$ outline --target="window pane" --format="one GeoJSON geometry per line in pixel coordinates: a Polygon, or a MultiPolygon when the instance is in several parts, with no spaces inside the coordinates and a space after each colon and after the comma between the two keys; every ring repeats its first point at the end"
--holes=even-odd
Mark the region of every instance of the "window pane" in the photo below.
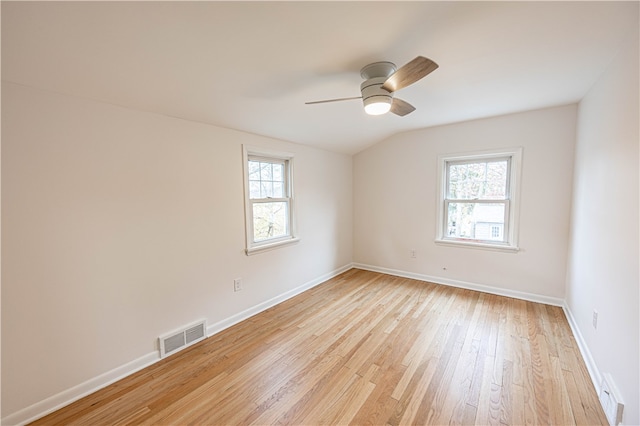
{"type": "Polygon", "coordinates": [[[489,241],[504,241],[504,236],[505,204],[501,203],[479,203],[466,202],[462,203],[449,203],[447,214],[447,237],[454,238],[460,238],[489,241]]]}
{"type": "Polygon", "coordinates": [[[487,179],[484,199],[503,199],[507,198],[507,194],[506,189],[508,164],[506,160],[502,160],[504,161],[492,162],[487,163],[487,179]]]}
{"type": "Polygon", "coordinates": [[[481,164],[475,163],[469,164],[455,164],[450,166],[449,171],[449,198],[458,199],[469,199],[480,198],[482,191],[482,184],[485,179],[484,163],[481,164]]]}
{"type": "Polygon", "coordinates": [[[272,179],[275,181],[284,181],[284,171],[283,173],[284,165],[282,164],[273,164],[272,167],[272,179]]]}
{"type": "Polygon", "coordinates": [[[268,239],[282,237],[289,235],[288,222],[288,202],[270,202],[266,203],[253,203],[254,243],[268,239]]]}
{"type": "Polygon", "coordinates": [[[450,164],[448,170],[448,192],[447,197],[450,199],[505,199],[507,195],[506,193],[507,171],[508,160],[477,162],[458,164],[450,164]]]}
{"type": "Polygon", "coordinates": [[[259,181],[250,181],[249,184],[250,198],[252,199],[261,198],[260,195],[260,185],[259,181]]]}
{"type": "Polygon", "coordinates": [[[274,198],[283,198],[285,197],[283,183],[281,182],[274,182],[273,185],[273,191],[272,193],[274,198]]]}
{"type": "Polygon", "coordinates": [[[270,163],[260,163],[261,175],[261,179],[264,180],[272,180],[272,164],[270,163]]]}
{"type": "Polygon", "coordinates": [[[273,197],[273,184],[271,181],[267,182],[262,181],[261,186],[261,198],[266,198],[273,197]]]}
{"type": "Polygon", "coordinates": [[[260,178],[260,163],[256,161],[250,161],[248,162],[249,172],[249,179],[252,180],[259,180],[260,178]]]}

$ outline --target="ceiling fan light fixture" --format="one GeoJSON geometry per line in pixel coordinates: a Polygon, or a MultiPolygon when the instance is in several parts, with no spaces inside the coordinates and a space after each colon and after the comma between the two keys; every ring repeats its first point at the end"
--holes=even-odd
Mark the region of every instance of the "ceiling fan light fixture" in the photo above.
{"type": "Polygon", "coordinates": [[[364,99],[364,106],[365,112],[369,115],[381,115],[389,112],[391,108],[392,100],[391,96],[374,96],[364,99]]]}
{"type": "Polygon", "coordinates": [[[375,77],[364,81],[361,85],[361,92],[363,100],[365,112],[370,115],[381,115],[390,111],[393,98],[392,94],[381,87],[387,79],[387,77],[375,77]]]}

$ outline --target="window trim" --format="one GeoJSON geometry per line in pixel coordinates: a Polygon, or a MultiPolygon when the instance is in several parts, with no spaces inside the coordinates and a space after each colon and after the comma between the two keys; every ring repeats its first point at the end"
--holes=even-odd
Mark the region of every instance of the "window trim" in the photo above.
{"type": "Polygon", "coordinates": [[[436,196],[437,215],[435,244],[443,245],[484,249],[512,252],[520,251],[518,244],[518,227],[520,199],[520,189],[523,147],[510,148],[469,152],[454,154],[443,154],[438,156],[437,175],[438,188],[436,196]],[[501,159],[509,158],[509,179],[507,183],[507,198],[503,200],[457,200],[460,201],[483,203],[505,203],[505,221],[503,232],[506,238],[505,242],[499,241],[493,242],[485,240],[475,240],[446,237],[445,227],[447,218],[446,209],[449,203],[456,200],[447,200],[447,175],[449,165],[457,162],[462,163],[471,161],[501,159]]]}
{"type": "Polygon", "coordinates": [[[289,152],[279,151],[243,145],[243,172],[244,194],[245,216],[245,254],[249,255],[270,250],[299,241],[296,225],[295,202],[293,182],[294,164],[294,154],[289,152]],[[248,163],[250,158],[262,159],[267,161],[280,160],[285,164],[285,185],[288,197],[270,199],[269,202],[287,202],[289,215],[288,220],[289,235],[269,239],[256,242],[253,239],[254,230],[253,211],[253,204],[257,201],[252,201],[250,197],[249,172],[248,163]]]}

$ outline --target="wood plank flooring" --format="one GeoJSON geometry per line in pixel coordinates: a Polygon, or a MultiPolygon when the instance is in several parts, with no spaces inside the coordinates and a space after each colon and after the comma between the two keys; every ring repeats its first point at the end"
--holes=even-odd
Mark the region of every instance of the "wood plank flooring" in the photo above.
{"type": "Polygon", "coordinates": [[[607,424],[575,341],[561,308],[354,269],[245,321],[35,422],[39,425],[219,425],[278,424],[307,425],[351,424],[362,425],[433,425],[456,424],[472,425],[607,424]]]}

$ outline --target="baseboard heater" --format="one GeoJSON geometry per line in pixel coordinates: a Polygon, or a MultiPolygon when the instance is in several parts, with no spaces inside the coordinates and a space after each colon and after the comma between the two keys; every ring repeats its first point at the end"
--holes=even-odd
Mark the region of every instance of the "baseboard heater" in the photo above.
{"type": "Polygon", "coordinates": [[[160,357],[164,358],[181,350],[206,338],[206,320],[202,320],[197,322],[192,323],[170,333],[159,336],[160,357]]]}

